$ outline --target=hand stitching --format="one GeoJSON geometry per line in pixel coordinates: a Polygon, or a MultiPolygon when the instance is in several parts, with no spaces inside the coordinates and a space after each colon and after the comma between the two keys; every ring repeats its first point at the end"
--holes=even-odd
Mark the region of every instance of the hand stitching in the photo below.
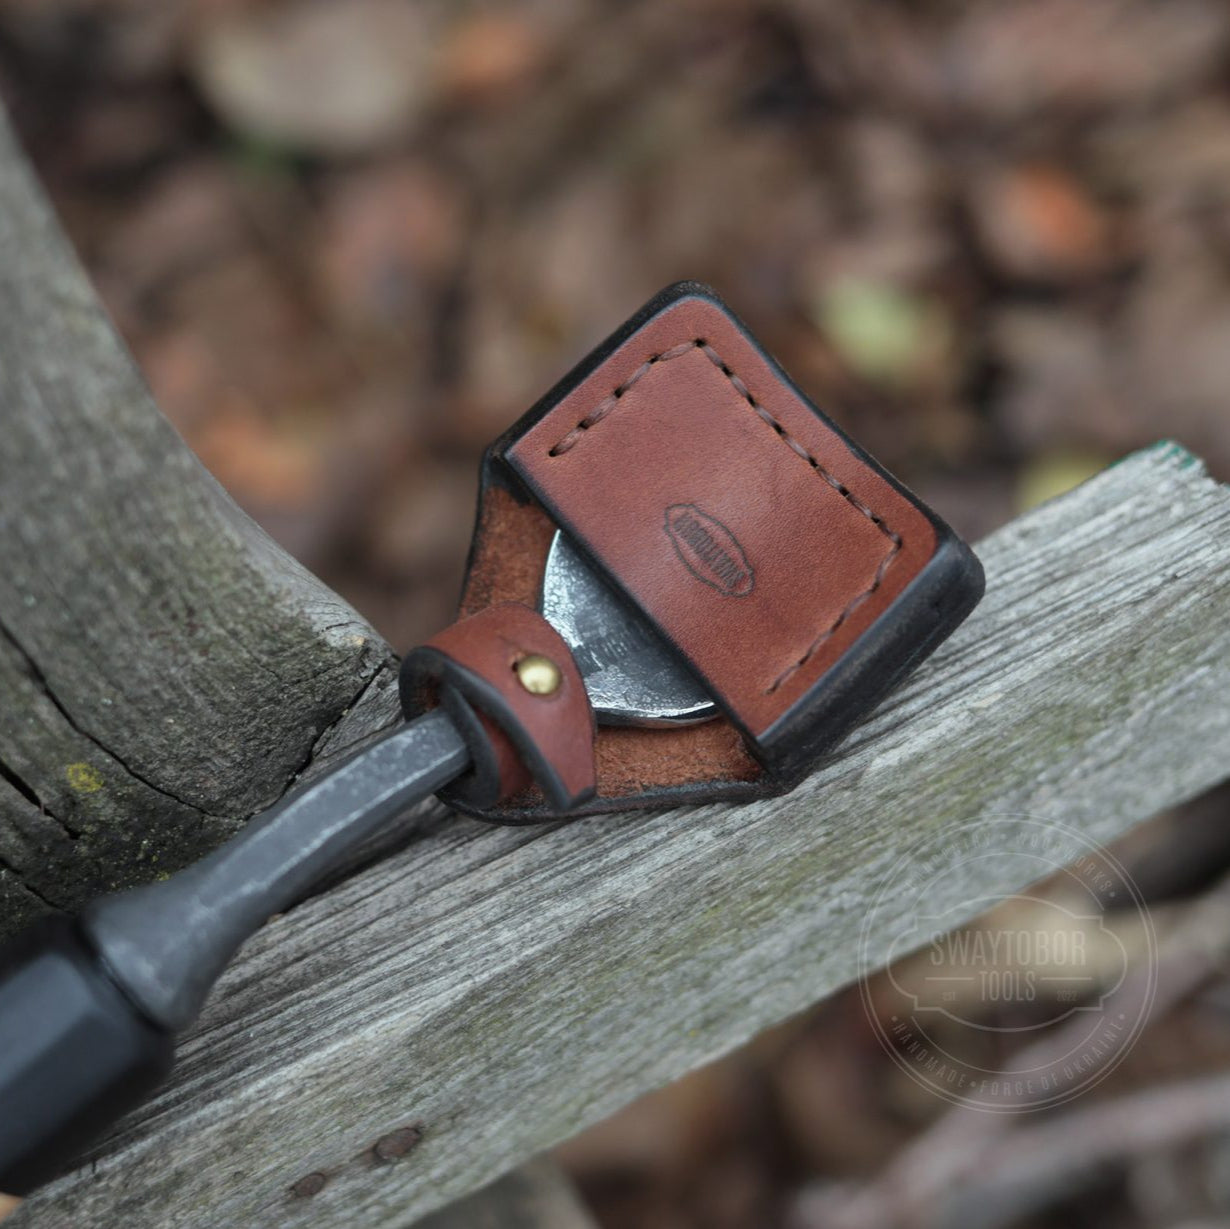
{"type": "Polygon", "coordinates": [[[571,430],[548,451],[549,456],[555,457],[563,454],[576,444],[584,432],[597,424],[613,410],[621,397],[658,363],[682,356],[702,344],[698,341],[689,341],[652,356],[647,360],[571,430]]]}
{"type": "Polygon", "coordinates": [[[870,586],[851,600],[832,624],[815,639],[802,656],[779,675],[765,691],[764,695],[773,693],[799,669],[803,667],[818,650],[840,627],[854,611],[877,591],[890,564],[902,548],[902,541],[899,535],[888,531],[892,546],[877,568],[870,586]]]}
{"type": "Polygon", "coordinates": [[[599,423],[613,411],[621,398],[658,363],[671,360],[698,349],[722,372],[740,396],[779,437],[854,508],[874,524],[891,543],[891,547],[878,566],[869,587],[851,600],[830,626],[815,638],[800,658],[787,667],[765,690],[764,694],[775,692],[798,670],[804,666],[826,641],[830,639],[855,610],[878,590],[889,567],[904,546],[901,537],[818,461],[769,411],[758,402],[744,381],[725,362],[714,348],[703,338],[696,338],[651,356],[547,451],[549,456],[558,457],[575,446],[585,432],[599,423]]]}

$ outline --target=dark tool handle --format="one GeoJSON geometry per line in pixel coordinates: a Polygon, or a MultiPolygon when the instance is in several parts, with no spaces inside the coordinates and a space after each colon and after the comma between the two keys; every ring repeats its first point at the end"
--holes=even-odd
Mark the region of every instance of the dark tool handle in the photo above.
{"type": "Polygon", "coordinates": [[[93,903],[79,924],[61,918],[30,929],[0,955],[0,1192],[23,1196],[63,1171],[92,1140],[144,1098],[170,1072],[174,1033],[193,1021],[212,985],[235,951],[268,916],[287,907],[334,865],[398,812],[438,789],[466,769],[471,755],[449,718],[441,711],[399,728],[361,750],[329,774],[294,791],[213,854],[168,879],[93,903]]]}
{"type": "Polygon", "coordinates": [[[30,928],[0,954],[0,1191],[21,1197],[57,1175],[101,1132],[138,1103],[169,1072],[173,1059],[173,1037],[147,1022],[113,982],[76,927],[68,919],[53,919],[30,928]]]}

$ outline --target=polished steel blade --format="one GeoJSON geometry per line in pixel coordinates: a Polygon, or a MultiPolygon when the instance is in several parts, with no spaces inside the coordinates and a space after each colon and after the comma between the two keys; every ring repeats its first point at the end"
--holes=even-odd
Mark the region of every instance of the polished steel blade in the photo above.
{"type": "Polygon", "coordinates": [[[590,701],[600,724],[617,725],[665,726],[703,722],[717,715],[717,707],[699,682],[631,605],[602,580],[563,532],[557,531],[548,554],[540,600],[540,611],[569,645],[585,682],[590,701]]]}

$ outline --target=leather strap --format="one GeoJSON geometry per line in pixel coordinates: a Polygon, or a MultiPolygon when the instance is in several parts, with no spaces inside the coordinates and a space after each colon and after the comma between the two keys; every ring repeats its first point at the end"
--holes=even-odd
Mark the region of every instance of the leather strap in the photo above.
{"type": "Polygon", "coordinates": [[[595,792],[594,719],[582,679],[564,640],[537,612],[519,602],[503,602],[457,622],[408,655],[401,666],[400,687],[403,710],[410,719],[440,703],[458,725],[472,753],[475,767],[440,796],[483,809],[524,790],[533,779],[556,811],[567,811],[590,799],[595,792]],[[546,691],[531,690],[527,684],[549,687],[546,691]]]}

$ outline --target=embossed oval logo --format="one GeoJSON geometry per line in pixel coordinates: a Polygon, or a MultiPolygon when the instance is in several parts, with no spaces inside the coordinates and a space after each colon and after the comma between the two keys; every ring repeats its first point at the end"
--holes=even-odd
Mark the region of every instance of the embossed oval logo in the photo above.
{"type": "Polygon", "coordinates": [[[693,576],[725,596],[742,597],[750,594],[754,587],[754,570],[734,534],[720,521],[693,504],[675,504],[666,509],[664,528],[677,555],[693,576]]]}

